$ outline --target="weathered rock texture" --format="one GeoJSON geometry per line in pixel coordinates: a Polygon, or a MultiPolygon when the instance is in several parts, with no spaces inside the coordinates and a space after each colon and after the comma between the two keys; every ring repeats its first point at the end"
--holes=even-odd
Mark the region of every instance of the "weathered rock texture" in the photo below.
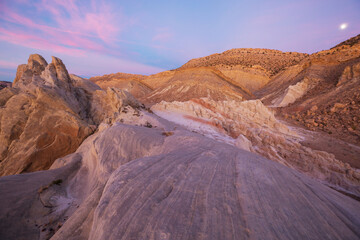
{"type": "Polygon", "coordinates": [[[360,198],[360,171],[351,167],[350,165],[337,160],[333,155],[326,152],[315,150],[310,147],[301,144],[303,137],[299,136],[296,132],[291,130],[285,125],[277,120],[272,112],[258,100],[245,101],[241,102],[233,101],[215,101],[207,99],[195,99],[185,102],[162,102],[155,105],[151,108],[154,112],[162,117],[219,140],[259,154],[269,159],[276,161],[305,173],[313,177],[326,182],[330,185],[348,191],[360,198]],[[229,138],[219,137],[219,133],[229,138]]]}
{"type": "Polygon", "coordinates": [[[40,239],[78,239],[304,239],[357,239],[360,235],[360,207],[359,202],[341,194],[293,170],[253,154],[184,130],[172,130],[175,126],[159,120],[161,124],[152,129],[143,127],[117,124],[86,139],[77,152],[55,162],[51,170],[47,171],[0,178],[0,190],[2,194],[0,201],[0,238],[5,239],[19,239],[23,238],[40,239]],[[172,131],[172,135],[166,136],[163,131],[172,131]]]}
{"type": "Polygon", "coordinates": [[[360,146],[360,43],[357,36],[348,43],[345,42],[332,49],[313,54],[299,64],[288,69],[274,77],[265,87],[255,93],[256,96],[262,99],[264,103],[272,106],[279,107],[279,111],[281,116],[295,124],[302,125],[311,130],[320,130],[336,137],[360,146]]]}
{"type": "Polygon", "coordinates": [[[19,66],[13,87],[1,90],[0,95],[0,176],[48,169],[55,159],[66,155],[75,151],[84,139],[95,131],[97,125],[105,120],[110,121],[125,106],[137,101],[131,96],[121,90],[111,89],[104,91],[96,85],[88,81],[75,76],[71,78],[67,71],[65,66],[60,59],[53,57],[52,63],[48,64],[40,55],[33,54],[29,58],[28,64],[19,66]]]}

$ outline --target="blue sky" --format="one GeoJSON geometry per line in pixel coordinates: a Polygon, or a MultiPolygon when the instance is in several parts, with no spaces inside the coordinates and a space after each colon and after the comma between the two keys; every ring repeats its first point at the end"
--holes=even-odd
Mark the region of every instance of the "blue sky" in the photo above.
{"type": "Polygon", "coordinates": [[[87,77],[117,72],[151,74],[166,70],[177,68],[192,58],[204,56],[234,48],[264,48],[311,53],[329,48],[340,42],[360,33],[360,0],[274,0],[230,1],[201,0],[133,1],[57,0],[0,0],[0,80],[12,81],[15,76],[17,64],[27,63],[28,56],[33,53],[38,53],[51,62],[51,55],[61,58],[71,73],[87,77]],[[338,26],[347,22],[347,28],[341,30],[338,26]]]}

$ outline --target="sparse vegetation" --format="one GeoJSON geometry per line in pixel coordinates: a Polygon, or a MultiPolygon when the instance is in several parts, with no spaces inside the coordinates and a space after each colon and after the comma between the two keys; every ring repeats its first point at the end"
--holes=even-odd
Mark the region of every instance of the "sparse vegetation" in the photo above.
{"type": "Polygon", "coordinates": [[[153,127],[151,123],[147,122],[146,122],[144,126],[150,128],[152,128],[153,127]]]}
{"type": "Polygon", "coordinates": [[[38,189],[38,193],[40,194],[46,190],[53,185],[60,185],[63,181],[62,179],[59,179],[52,181],[50,184],[43,186],[38,189]]]}
{"type": "Polygon", "coordinates": [[[170,131],[166,131],[161,133],[163,134],[161,135],[167,136],[171,136],[175,133],[170,131]]]}
{"type": "Polygon", "coordinates": [[[57,184],[55,185],[59,185],[64,181],[62,179],[59,179],[52,181],[52,185],[57,184]]]}

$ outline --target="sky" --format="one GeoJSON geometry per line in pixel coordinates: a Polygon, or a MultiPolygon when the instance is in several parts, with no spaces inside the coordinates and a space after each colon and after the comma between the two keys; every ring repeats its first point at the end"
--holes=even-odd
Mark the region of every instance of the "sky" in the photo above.
{"type": "Polygon", "coordinates": [[[17,65],[26,63],[29,55],[35,53],[41,54],[49,63],[53,55],[63,60],[69,72],[84,77],[88,77],[119,72],[142,74],[148,75],[179,67],[191,59],[225,51],[234,48],[263,48],[310,53],[328,49],[343,41],[360,33],[360,0],[137,0],[97,0],[0,0],[0,80],[12,81],[15,77],[17,65]]]}

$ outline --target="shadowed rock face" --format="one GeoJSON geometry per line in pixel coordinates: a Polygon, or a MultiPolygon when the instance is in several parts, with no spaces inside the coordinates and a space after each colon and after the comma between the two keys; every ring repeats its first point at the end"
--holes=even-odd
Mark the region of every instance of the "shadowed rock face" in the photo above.
{"type": "Polygon", "coordinates": [[[54,57],[49,65],[40,55],[34,54],[29,57],[28,64],[20,65],[12,88],[6,88],[0,91],[0,102],[1,106],[0,113],[0,176],[48,169],[56,158],[62,157],[75,151],[84,139],[95,131],[97,125],[104,120],[110,121],[120,110],[124,106],[131,104],[140,106],[134,98],[120,90],[112,89],[105,91],[101,90],[98,86],[86,80],[80,78],[72,79],[68,73],[64,64],[60,59],[54,57]]]}
{"type": "Polygon", "coordinates": [[[166,137],[160,127],[169,132],[176,126],[158,119],[160,126],[152,129],[143,127],[117,124],[88,138],[75,153],[57,161],[49,171],[0,178],[0,191],[4,194],[0,200],[0,235],[2,239],[17,239],[23,237],[34,239],[45,239],[53,235],[52,239],[305,239],[357,239],[360,234],[360,206],[358,202],[331,189],[291,169],[253,154],[181,129],[175,130],[171,136],[166,137]],[[18,199],[14,208],[14,199],[18,199]],[[54,181],[61,178],[62,182],[54,181]]]}

